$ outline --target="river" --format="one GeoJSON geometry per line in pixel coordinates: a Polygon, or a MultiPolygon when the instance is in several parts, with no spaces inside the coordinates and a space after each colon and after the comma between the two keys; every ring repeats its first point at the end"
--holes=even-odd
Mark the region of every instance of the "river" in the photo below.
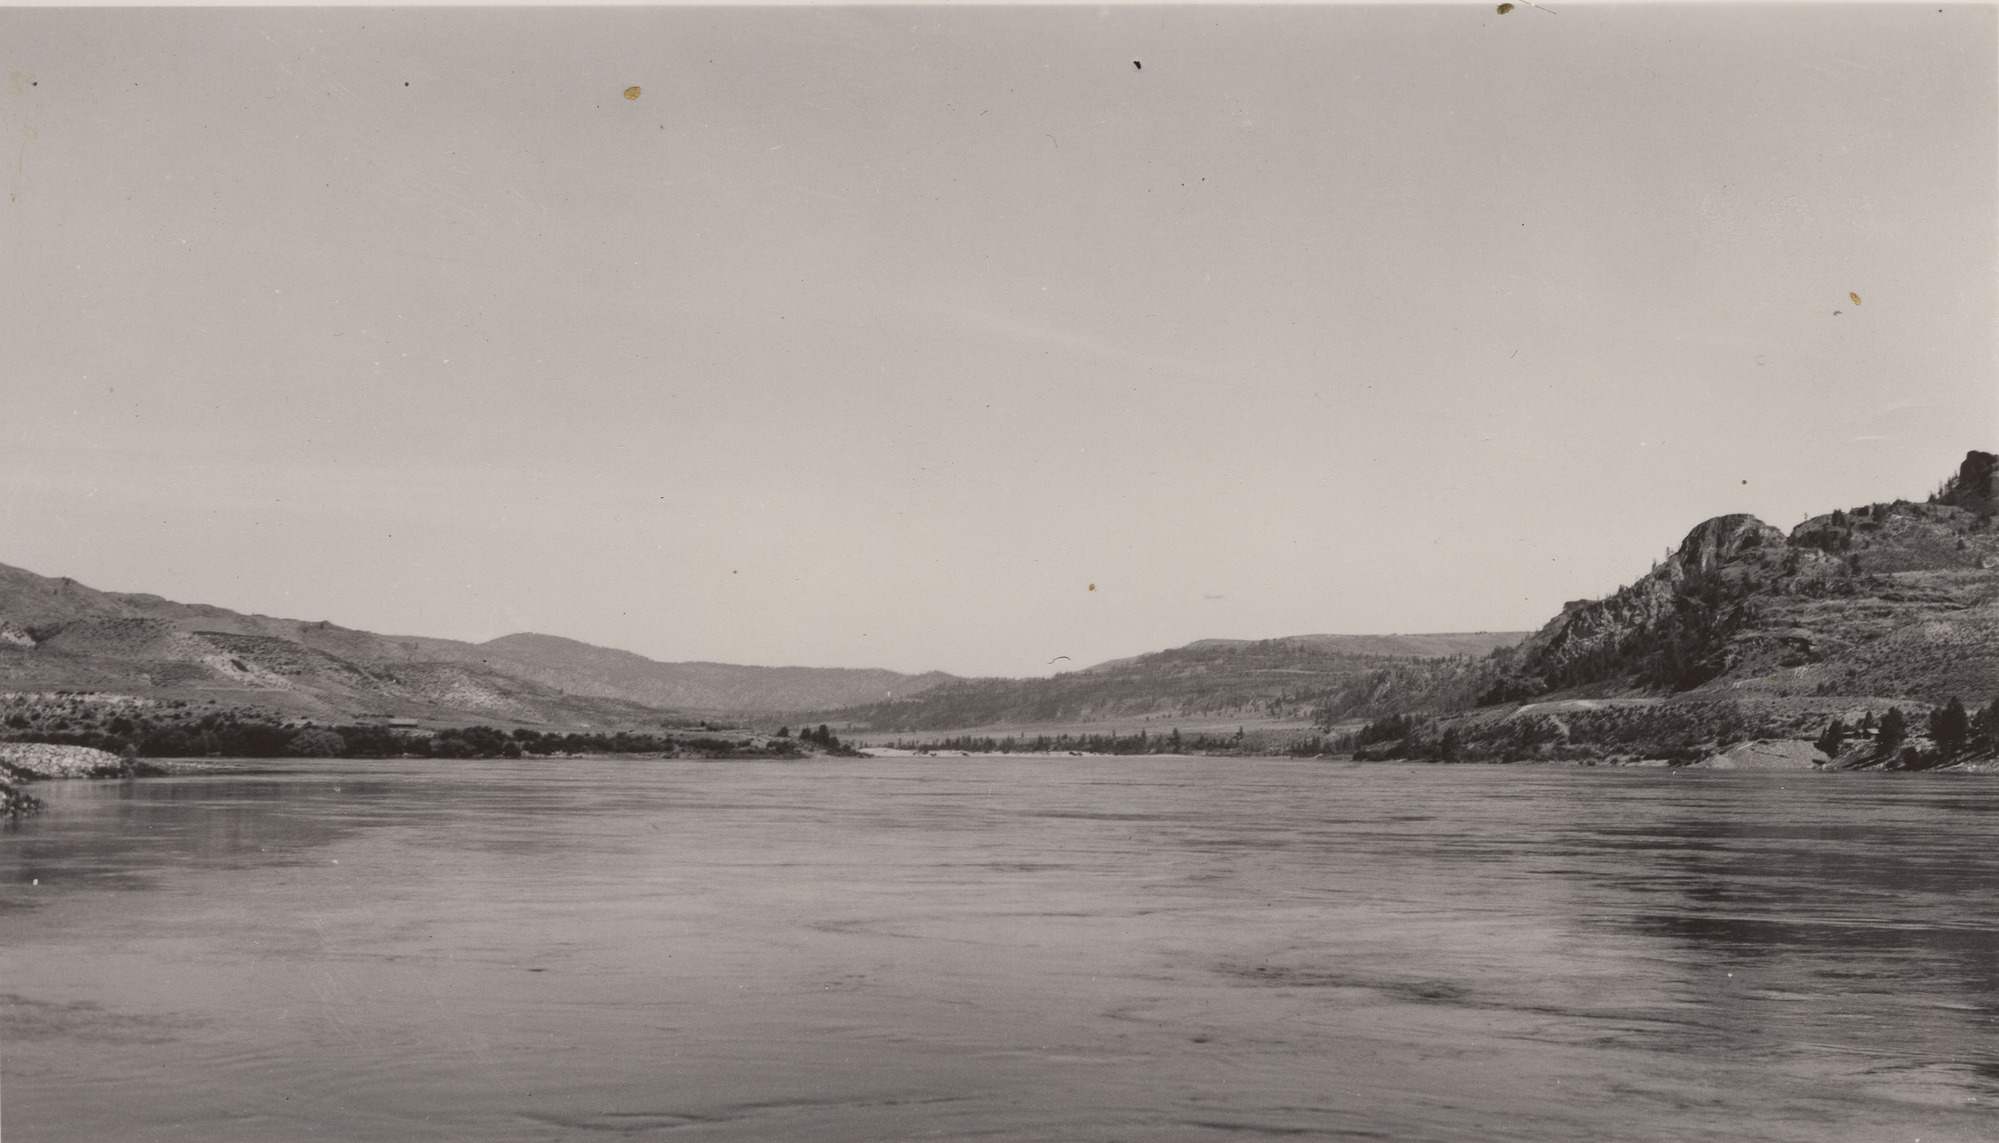
{"type": "Polygon", "coordinates": [[[1299,759],[881,758],[770,763],[609,760],[259,763],[191,777],[38,785],[47,812],[0,833],[0,1128],[7,1140],[1066,1140],[1379,1139],[1405,1141],[1999,1140],[1999,781],[1962,776],[1356,765],[1299,759]]]}

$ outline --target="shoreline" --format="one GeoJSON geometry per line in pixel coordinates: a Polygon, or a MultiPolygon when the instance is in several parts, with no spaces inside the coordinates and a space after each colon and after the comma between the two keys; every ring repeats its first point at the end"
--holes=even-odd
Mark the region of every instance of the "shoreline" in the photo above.
{"type": "MultiPolygon", "coordinates": [[[[1245,762],[1260,760],[1315,761],[1353,765],[1401,764],[1405,765],[1588,769],[1692,770],[1697,772],[1796,773],[1929,773],[1959,775],[1999,775],[1999,759],[1978,757],[1918,770],[1843,767],[1805,760],[1794,750],[1760,765],[1726,751],[1691,764],[1662,758],[1613,758],[1438,761],[1406,758],[1372,759],[1346,754],[1321,755],[1168,753],[1139,755],[1096,751],[1013,751],[919,750],[879,747],[849,755],[817,754],[794,757],[671,757],[647,753],[598,752],[539,756],[536,761],[601,760],[735,763],[754,762],[805,763],[821,759],[875,758],[894,759],[1115,759],[1139,757],[1245,762]]],[[[93,748],[43,743],[0,743],[0,820],[16,820],[38,813],[45,806],[25,786],[46,781],[126,779],[238,772],[284,772],[286,763],[367,762],[480,763],[489,759],[441,759],[425,756],[358,759],[334,758],[245,758],[223,757],[140,759],[123,757],[93,748]]]]}

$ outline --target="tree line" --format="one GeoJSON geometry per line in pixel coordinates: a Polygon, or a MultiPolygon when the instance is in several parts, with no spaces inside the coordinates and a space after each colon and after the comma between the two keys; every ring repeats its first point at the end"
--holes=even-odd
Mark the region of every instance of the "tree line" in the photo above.
{"type": "Polygon", "coordinates": [[[803,736],[800,740],[641,732],[548,732],[477,725],[421,732],[374,723],[294,724],[259,712],[236,709],[208,709],[179,700],[156,704],[96,700],[91,696],[57,696],[12,702],[0,722],[0,740],[85,746],[132,757],[176,757],[507,758],[589,754],[655,754],[694,757],[800,757],[808,752],[805,742],[816,742],[831,753],[845,749],[831,734],[803,736]]]}
{"type": "Polygon", "coordinates": [[[1830,758],[1838,758],[1854,740],[1873,740],[1872,759],[1907,769],[1928,769],[1964,758],[1999,754],[1999,697],[1975,712],[1968,710],[1955,694],[1944,705],[1929,712],[1924,721],[1930,742],[1926,750],[1910,744],[1911,721],[1898,706],[1889,708],[1877,722],[1870,710],[1851,728],[1838,718],[1832,719],[1813,745],[1830,758]]]}

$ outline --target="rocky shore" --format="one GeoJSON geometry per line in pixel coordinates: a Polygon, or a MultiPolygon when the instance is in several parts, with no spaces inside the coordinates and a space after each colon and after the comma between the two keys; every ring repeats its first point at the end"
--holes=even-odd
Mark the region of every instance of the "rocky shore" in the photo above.
{"type": "Polygon", "coordinates": [[[121,776],[127,772],[127,761],[116,754],[89,747],[43,743],[0,743],[0,772],[17,779],[30,780],[121,776]]]}
{"type": "Polygon", "coordinates": [[[159,767],[89,747],[41,743],[0,743],[0,818],[21,816],[38,810],[41,802],[20,788],[24,782],[56,779],[122,777],[162,772],[159,767]]]}

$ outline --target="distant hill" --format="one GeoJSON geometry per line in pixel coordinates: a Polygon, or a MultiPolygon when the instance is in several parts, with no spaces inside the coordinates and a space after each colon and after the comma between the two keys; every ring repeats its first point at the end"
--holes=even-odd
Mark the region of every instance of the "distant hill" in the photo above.
{"type": "Polygon", "coordinates": [[[265,707],[290,716],[327,719],[375,715],[454,723],[480,721],[592,727],[656,725],[664,715],[733,717],[849,703],[915,691],[950,677],[865,670],[751,667],[708,663],[672,664],[552,636],[519,634],[480,644],[434,638],[382,635],[331,624],[244,614],[213,606],[177,603],[154,595],[101,592],[66,578],[50,578],[0,564],[0,691],[86,690],[265,707]]]}
{"type": "Polygon", "coordinates": [[[938,671],[915,676],[883,669],[863,669],[747,666],[707,662],[662,663],[634,654],[549,635],[513,634],[472,647],[477,661],[514,676],[560,686],[573,693],[624,699],[670,710],[778,713],[818,709],[919,692],[956,678],[938,671]]]}
{"type": "Polygon", "coordinates": [[[1224,716],[1258,722],[1346,717],[1326,704],[1351,691],[1347,706],[1371,714],[1376,688],[1396,683],[1398,700],[1427,702],[1449,710],[1467,706],[1498,676],[1495,668],[1484,665],[1493,651],[1520,642],[1525,632],[1476,633],[1378,636],[1306,635],[1256,641],[1209,639],[1164,651],[1104,663],[1043,679],[978,679],[944,682],[915,695],[825,712],[826,720],[861,730],[918,732],[1163,718],[1212,719],[1224,716]]]}
{"type": "MultiPolygon", "coordinates": [[[[1183,646],[1175,651],[1195,655],[1249,647],[1259,642],[1277,642],[1334,655],[1361,657],[1430,659],[1452,656],[1484,656],[1496,649],[1517,644],[1526,636],[1525,632],[1457,633],[1370,635],[1318,634],[1288,636],[1272,641],[1225,639],[1203,639],[1183,646]]],[[[1081,670],[1097,673],[1121,670],[1137,663],[1147,656],[1135,656],[1101,663],[1081,670]]]]}

